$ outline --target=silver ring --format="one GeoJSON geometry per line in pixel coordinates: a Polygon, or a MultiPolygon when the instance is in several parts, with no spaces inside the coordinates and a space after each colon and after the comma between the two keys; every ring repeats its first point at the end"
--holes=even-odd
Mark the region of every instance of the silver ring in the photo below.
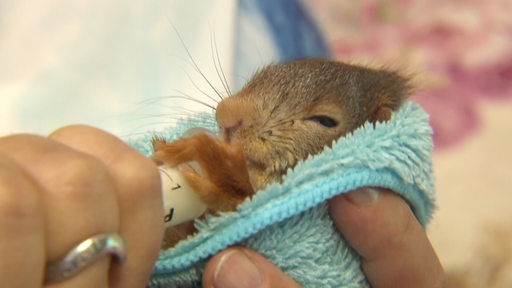
{"type": "Polygon", "coordinates": [[[125,244],[123,238],[117,234],[99,234],[86,239],[68,252],[63,258],[46,263],[45,283],[53,283],[58,282],[73,276],[92,263],[99,259],[106,254],[112,254],[119,264],[125,259],[125,244]]]}

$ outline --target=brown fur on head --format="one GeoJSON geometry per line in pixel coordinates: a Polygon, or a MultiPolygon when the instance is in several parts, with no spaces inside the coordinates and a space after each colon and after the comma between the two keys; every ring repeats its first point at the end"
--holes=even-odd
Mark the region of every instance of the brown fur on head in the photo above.
{"type": "Polygon", "coordinates": [[[216,116],[222,138],[226,141],[241,148],[247,160],[252,185],[257,190],[264,188],[268,183],[279,181],[289,168],[293,167],[299,160],[304,159],[309,155],[319,153],[334,140],[352,131],[367,121],[375,122],[389,120],[393,111],[397,109],[409,93],[408,80],[396,73],[385,70],[378,70],[326,60],[311,59],[271,65],[257,72],[239,93],[225,99],[218,104],[216,116]]]}
{"type": "MultiPolygon", "coordinates": [[[[179,139],[171,143],[156,139],[153,144],[155,151],[153,157],[157,163],[166,163],[173,166],[195,160],[202,168],[207,177],[202,177],[190,171],[183,171],[185,177],[194,190],[208,207],[210,211],[230,211],[257,191],[274,182],[280,182],[286,171],[310,155],[318,154],[335,140],[359,127],[367,121],[376,122],[389,120],[392,114],[402,103],[409,93],[408,81],[396,73],[385,70],[377,70],[326,60],[317,60],[296,61],[268,66],[260,71],[237,93],[223,100],[218,104],[216,115],[222,140],[214,139],[204,134],[198,134],[191,137],[179,139]]],[[[169,247],[173,246],[177,240],[182,238],[179,228],[168,230],[169,247]]]]}

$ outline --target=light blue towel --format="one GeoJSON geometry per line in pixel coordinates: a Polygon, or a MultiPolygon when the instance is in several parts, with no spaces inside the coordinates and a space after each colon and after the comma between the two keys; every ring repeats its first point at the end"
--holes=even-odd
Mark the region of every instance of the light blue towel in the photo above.
{"type": "MultiPolygon", "coordinates": [[[[235,212],[226,213],[218,217],[211,217],[196,223],[199,233],[181,242],[172,249],[161,253],[150,282],[149,287],[200,287],[202,271],[207,258],[230,245],[239,243],[260,252],[292,277],[304,287],[369,287],[361,270],[358,256],[337,233],[327,212],[326,200],[336,195],[364,186],[375,186],[389,188],[403,196],[409,204],[421,224],[425,227],[432,215],[435,197],[431,162],[432,142],[432,131],[428,123],[428,115],[416,104],[407,101],[389,122],[375,125],[368,123],[342,139],[318,155],[308,158],[289,171],[282,184],[274,184],[257,193],[254,198],[241,204],[235,212]]],[[[205,113],[180,122],[174,127],[133,140],[128,142],[144,154],[149,155],[152,151],[149,139],[155,135],[171,140],[178,138],[187,128],[199,126],[216,131],[214,115],[205,113]]]]}

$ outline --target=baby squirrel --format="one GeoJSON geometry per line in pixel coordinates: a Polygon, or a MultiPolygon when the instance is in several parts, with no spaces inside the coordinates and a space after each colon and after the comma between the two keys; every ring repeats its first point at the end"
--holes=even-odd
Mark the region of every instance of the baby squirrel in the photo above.
{"type": "Polygon", "coordinates": [[[219,102],[216,111],[216,118],[219,128],[220,139],[216,139],[201,133],[169,143],[162,139],[153,141],[154,153],[152,157],[159,163],[176,165],[192,161],[198,162],[207,177],[202,177],[190,171],[184,171],[184,176],[211,211],[231,211],[248,197],[252,197],[258,191],[264,189],[269,183],[279,182],[288,170],[310,155],[318,154],[335,140],[356,129],[367,121],[374,123],[389,120],[393,112],[400,107],[409,94],[410,88],[408,79],[393,71],[372,69],[330,60],[316,59],[308,59],[270,65],[257,72],[239,92],[219,102]]]}

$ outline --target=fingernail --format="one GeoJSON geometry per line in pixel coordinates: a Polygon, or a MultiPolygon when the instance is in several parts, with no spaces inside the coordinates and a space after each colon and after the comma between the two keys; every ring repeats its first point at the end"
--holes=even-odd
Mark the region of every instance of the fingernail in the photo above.
{"type": "Polygon", "coordinates": [[[363,189],[359,189],[345,194],[347,199],[351,202],[357,205],[369,205],[373,204],[378,201],[379,195],[379,191],[373,188],[365,188],[363,189]]]}
{"type": "Polygon", "coordinates": [[[238,287],[242,288],[257,287],[261,287],[262,282],[259,270],[249,258],[241,251],[237,250],[233,250],[224,255],[220,260],[214,274],[214,287],[219,288],[230,288],[238,287]]]}

